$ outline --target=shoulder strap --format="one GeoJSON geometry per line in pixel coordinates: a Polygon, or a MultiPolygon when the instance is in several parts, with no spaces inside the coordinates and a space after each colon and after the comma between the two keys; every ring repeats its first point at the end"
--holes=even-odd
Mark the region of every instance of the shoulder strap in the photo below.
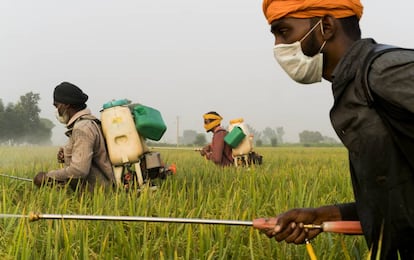
{"type": "Polygon", "coordinates": [[[368,78],[371,67],[371,66],[376,58],[387,52],[389,52],[395,50],[400,50],[404,48],[402,48],[391,45],[381,44],[376,44],[371,50],[368,54],[364,61],[362,66],[363,70],[362,85],[369,107],[370,107],[374,104],[374,100],[369,83],[369,79],[368,78]]]}
{"type": "Polygon", "coordinates": [[[101,121],[97,118],[95,116],[89,115],[84,115],[84,116],[79,117],[77,121],[84,120],[89,120],[95,122],[94,126],[95,125],[99,133],[99,134],[102,138],[104,142],[105,146],[105,147],[108,153],[108,149],[105,137],[103,133],[101,121]]]}
{"type": "Polygon", "coordinates": [[[98,124],[100,127],[101,125],[101,121],[99,119],[92,115],[84,115],[80,117],[79,116],[78,120],[82,120],[86,119],[87,120],[91,120],[98,124]]]}
{"type": "MultiPolygon", "coordinates": [[[[92,115],[83,115],[85,116],[81,116],[77,121],[84,120],[88,120],[93,121],[95,126],[98,131],[100,137],[102,138],[108,159],[110,162],[109,155],[109,151],[105,136],[104,136],[102,128],[101,120],[92,115]]],[[[106,174],[103,174],[103,175],[107,180],[112,181],[106,174]]],[[[105,172],[104,168],[103,170],[98,164],[98,166],[103,173],[105,172]]]]}
{"type": "Polygon", "coordinates": [[[387,111],[387,114],[397,119],[405,121],[409,121],[413,119],[413,114],[407,110],[398,107],[389,102],[384,98],[372,91],[371,87],[369,83],[369,75],[371,67],[376,58],[387,52],[399,50],[405,50],[414,51],[414,49],[410,49],[398,47],[390,45],[380,44],[376,44],[369,53],[364,61],[363,66],[364,73],[362,79],[362,87],[366,97],[368,105],[371,108],[375,106],[377,110],[383,110],[387,111]]]}
{"type": "Polygon", "coordinates": [[[374,108],[382,119],[385,125],[388,129],[393,140],[403,155],[406,159],[412,170],[414,173],[414,157],[412,156],[414,153],[414,115],[409,111],[395,106],[373,92],[370,87],[368,78],[371,66],[375,59],[384,53],[395,50],[409,50],[411,49],[399,48],[394,46],[377,44],[370,52],[364,62],[364,72],[362,82],[362,86],[364,90],[369,106],[374,108]]]}

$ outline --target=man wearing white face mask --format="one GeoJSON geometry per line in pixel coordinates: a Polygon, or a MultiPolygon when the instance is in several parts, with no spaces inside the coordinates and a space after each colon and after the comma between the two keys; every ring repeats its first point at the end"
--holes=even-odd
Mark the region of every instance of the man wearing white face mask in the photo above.
{"type": "Polygon", "coordinates": [[[310,208],[299,208],[287,211],[267,220],[268,226],[263,228],[263,232],[279,241],[300,244],[318,235],[322,230],[304,228],[303,224],[320,224],[326,221],[351,220],[359,220],[371,255],[372,259],[414,259],[414,85],[414,51],[400,48],[387,48],[370,38],[362,39],[359,24],[363,9],[359,0],[263,0],[263,10],[275,39],[274,55],[276,59],[291,78],[300,83],[312,83],[321,81],[321,77],[331,82],[334,101],[330,114],[332,125],[349,152],[349,162],[355,201],[347,203],[310,208]]]}
{"type": "MultiPolygon", "coordinates": [[[[317,54],[311,57],[305,55],[302,50],[301,45],[302,42],[315,31],[319,28],[323,37],[323,31],[322,20],[319,20],[300,40],[293,43],[287,44],[280,43],[275,45],[274,50],[274,54],[275,58],[288,75],[294,80],[299,83],[308,84],[322,81],[322,73],[323,57],[321,52],[326,43],[326,41],[323,42],[317,54]]],[[[311,40],[315,38],[312,37],[311,40]]]]}
{"type": "Polygon", "coordinates": [[[58,152],[58,161],[64,163],[65,168],[44,172],[39,172],[34,178],[34,184],[40,187],[45,184],[68,184],[74,189],[86,190],[93,191],[96,185],[111,188],[115,182],[115,179],[112,166],[109,159],[99,120],[92,115],[86,104],[88,97],[80,88],[68,82],[61,82],[55,89],[53,94],[57,120],[61,123],[66,125],[67,129],[66,134],[69,138],[65,147],[58,152]]]}

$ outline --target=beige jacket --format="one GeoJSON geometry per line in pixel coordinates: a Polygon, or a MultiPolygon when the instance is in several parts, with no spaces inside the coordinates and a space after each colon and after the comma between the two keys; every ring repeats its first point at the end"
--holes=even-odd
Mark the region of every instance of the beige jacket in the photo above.
{"type": "Polygon", "coordinates": [[[87,189],[92,191],[96,185],[108,187],[112,187],[115,182],[113,170],[106,148],[105,141],[98,121],[91,113],[87,108],[76,113],[69,121],[67,125],[68,129],[65,134],[70,138],[64,148],[64,155],[65,167],[61,169],[49,171],[46,176],[64,183],[70,182],[71,187],[74,188],[79,184],[79,188],[83,190],[87,189]]]}

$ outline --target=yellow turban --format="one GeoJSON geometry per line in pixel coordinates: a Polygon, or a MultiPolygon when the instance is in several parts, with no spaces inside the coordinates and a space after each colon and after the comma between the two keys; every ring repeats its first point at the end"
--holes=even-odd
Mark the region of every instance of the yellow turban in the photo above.
{"type": "Polygon", "coordinates": [[[342,18],[356,15],[360,19],[363,11],[363,7],[359,0],[263,0],[263,12],[269,24],[270,24],[274,21],[283,17],[304,18],[321,17],[325,15],[331,15],[336,18],[342,18]]]}
{"type": "Polygon", "coordinates": [[[206,121],[206,119],[212,120],[214,120],[207,124],[204,124],[204,128],[208,131],[217,126],[220,125],[223,118],[221,116],[211,113],[207,113],[203,115],[203,117],[206,121]]]}

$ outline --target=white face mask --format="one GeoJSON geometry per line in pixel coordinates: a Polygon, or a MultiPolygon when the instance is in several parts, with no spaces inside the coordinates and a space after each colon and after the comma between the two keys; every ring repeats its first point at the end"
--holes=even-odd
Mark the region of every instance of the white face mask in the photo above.
{"type": "Polygon", "coordinates": [[[306,56],[303,52],[301,46],[301,42],[321,23],[322,33],[323,35],[323,31],[321,19],[302,39],[291,44],[278,44],[274,46],[274,56],[277,61],[280,65],[290,77],[294,80],[299,83],[305,84],[309,84],[322,81],[323,54],[319,52],[325,47],[326,40],[322,45],[318,53],[312,57],[306,56]]]}
{"type": "Polygon", "coordinates": [[[67,113],[64,112],[63,115],[60,115],[58,110],[56,107],[55,113],[56,119],[61,123],[66,125],[69,121],[69,117],[67,113]]]}

